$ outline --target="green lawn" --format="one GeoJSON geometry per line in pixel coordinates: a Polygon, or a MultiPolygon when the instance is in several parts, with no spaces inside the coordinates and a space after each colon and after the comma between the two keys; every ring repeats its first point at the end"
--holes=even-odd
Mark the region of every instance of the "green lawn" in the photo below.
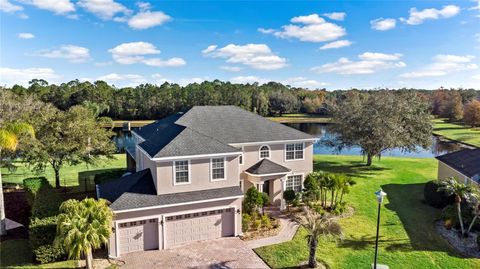
{"type": "MultiPolygon", "coordinates": [[[[61,185],[63,186],[65,181],[67,186],[80,186],[84,185],[85,181],[84,179],[89,179],[89,184],[93,184],[93,178],[94,174],[110,169],[119,168],[125,168],[126,166],[125,154],[115,154],[113,159],[102,159],[97,162],[95,166],[88,166],[85,164],[81,164],[73,166],[65,165],[60,171],[61,185]]],[[[13,172],[8,171],[6,168],[2,168],[2,181],[5,183],[22,184],[24,178],[40,175],[45,175],[54,186],[54,173],[50,166],[47,167],[44,173],[38,174],[34,173],[26,163],[17,163],[16,165],[18,168],[13,172]]]]}
{"type": "MultiPolygon", "coordinates": [[[[388,194],[386,202],[382,210],[379,250],[379,263],[387,264],[392,268],[480,268],[480,259],[469,259],[459,256],[435,231],[434,222],[440,215],[440,211],[423,203],[423,186],[426,181],[435,178],[437,169],[437,162],[433,159],[383,157],[380,161],[376,160],[371,168],[365,167],[361,156],[316,155],[314,163],[315,170],[346,173],[355,178],[357,182],[346,199],[355,209],[355,215],[339,220],[345,235],[344,241],[334,242],[322,242],[318,247],[317,258],[324,261],[332,268],[369,268],[373,262],[377,209],[374,192],[381,187],[388,194]]],[[[305,231],[300,229],[292,241],[255,250],[272,268],[291,268],[307,260],[308,250],[306,246],[305,231]]]]}
{"type": "Polygon", "coordinates": [[[281,123],[328,123],[331,119],[327,117],[310,114],[300,113],[296,113],[294,114],[283,114],[282,116],[276,117],[268,117],[270,120],[281,123]]]}
{"type": "Polygon", "coordinates": [[[460,125],[452,123],[448,123],[445,119],[434,119],[434,128],[433,132],[438,135],[443,136],[449,139],[458,141],[472,145],[480,148],[480,128],[473,129],[467,126],[460,125]]]}

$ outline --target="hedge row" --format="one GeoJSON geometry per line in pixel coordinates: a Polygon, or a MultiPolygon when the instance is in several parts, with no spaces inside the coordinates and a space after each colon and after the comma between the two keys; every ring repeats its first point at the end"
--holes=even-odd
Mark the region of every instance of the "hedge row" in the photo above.
{"type": "Polygon", "coordinates": [[[28,199],[31,199],[32,203],[32,209],[29,227],[29,240],[37,261],[41,263],[49,263],[65,259],[65,254],[62,249],[54,246],[53,244],[56,234],[56,222],[60,204],[62,203],[62,199],[45,178],[40,177],[38,178],[29,178],[24,180],[24,187],[26,191],[28,199]]]}
{"type": "Polygon", "coordinates": [[[120,178],[123,174],[127,172],[126,170],[122,168],[117,168],[119,169],[112,169],[99,173],[95,174],[94,179],[95,184],[99,184],[106,183],[106,182],[120,178]]]}

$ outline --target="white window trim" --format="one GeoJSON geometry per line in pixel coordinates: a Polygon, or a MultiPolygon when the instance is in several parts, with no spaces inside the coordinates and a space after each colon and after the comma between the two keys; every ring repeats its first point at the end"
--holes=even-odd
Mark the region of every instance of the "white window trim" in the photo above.
{"type": "MultiPolygon", "coordinates": [[[[298,142],[296,143],[288,143],[284,144],[284,161],[286,162],[297,161],[301,161],[305,159],[305,142],[299,142],[302,143],[302,153],[303,151],[302,158],[300,159],[293,159],[289,160],[286,158],[287,154],[287,144],[291,144],[296,145],[294,144],[299,144],[298,142]]],[[[294,150],[294,156],[295,154],[295,148],[294,150]]]]}
{"type": "Polygon", "coordinates": [[[266,159],[270,159],[271,157],[272,152],[270,146],[268,145],[261,145],[258,150],[258,154],[259,160],[266,159]],[[263,158],[261,156],[261,150],[264,146],[268,148],[269,152],[269,157],[263,158]]]}
{"type": "Polygon", "coordinates": [[[285,176],[285,180],[283,182],[283,187],[284,191],[287,190],[286,187],[286,183],[289,179],[287,178],[290,176],[294,176],[301,175],[301,190],[303,190],[304,186],[303,187],[304,179],[304,173],[291,173],[293,174],[289,174],[285,176]]]}
{"type": "Polygon", "coordinates": [[[244,148],[242,145],[241,149],[242,153],[239,158],[239,165],[244,165],[245,163],[245,159],[244,148]],[[242,162],[240,162],[240,160],[241,158],[242,162]]]}
{"type": "Polygon", "coordinates": [[[226,157],[218,157],[214,158],[211,158],[210,161],[210,181],[213,182],[222,181],[226,180],[227,176],[227,164],[226,157]],[[213,159],[219,159],[222,158],[224,162],[224,178],[217,179],[213,179],[213,159]]]}
{"type": "Polygon", "coordinates": [[[173,174],[173,184],[174,186],[181,185],[186,185],[191,184],[191,163],[189,159],[187,160],[177,160],[172,162],[173,174]],[[187,161],[188,163],[188,182],[183,182],[177,183],[176,180],[176,162],[180,162],[181,161],[187,161]]]}

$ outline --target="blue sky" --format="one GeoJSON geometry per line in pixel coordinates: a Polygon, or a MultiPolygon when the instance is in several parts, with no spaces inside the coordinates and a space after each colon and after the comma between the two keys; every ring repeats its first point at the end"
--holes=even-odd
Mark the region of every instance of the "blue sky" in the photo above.
{"type": "Polygon", "coordinates": [[[218,79],[235,82],[276,81],[298,87],[337,89],[387,87],[391,88],[412,87],[432,89],[440,87],[480,87],[480,1],[279,1],[148,1],[80,0],[0,0],[1,34],[0,85],[25,84],[32,78],[43,78],[56,84],[74,79],[87,80],[102,79],[118,86],[129,86],[147,82],[152,83],[174,82],[182,84],[198,81],[218,79]]]}

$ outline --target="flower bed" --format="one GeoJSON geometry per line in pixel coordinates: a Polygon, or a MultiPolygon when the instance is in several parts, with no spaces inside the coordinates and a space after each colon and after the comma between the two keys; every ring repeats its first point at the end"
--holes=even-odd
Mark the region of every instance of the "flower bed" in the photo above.
{"type": "Polygon", "coordinates": [[[437,221],[435,226],[439,234],[449,242],[451,246],[455,248],[459,252],[464,255],[470,257],[480,258],[480,252],[479,247],[476,241],[478,234],[474,232],[470,232],[468,237],[459,237],[459,231],[453,228],[449,229],[446,228],[443,221],[437,221]]]}

